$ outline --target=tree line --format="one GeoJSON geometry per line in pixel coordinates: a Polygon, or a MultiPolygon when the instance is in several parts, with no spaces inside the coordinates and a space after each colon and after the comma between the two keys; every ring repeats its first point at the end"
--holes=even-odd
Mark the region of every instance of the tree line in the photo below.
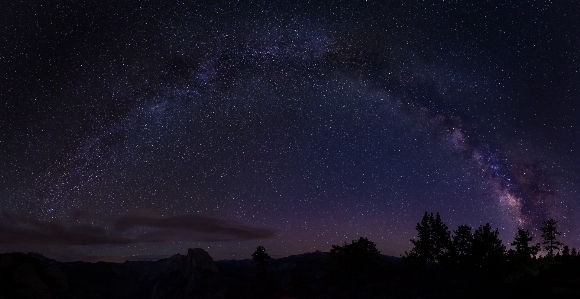
{"type": "MultiPolygon", "coordinates": [[[[499,231],[488,223],[474,229],[467,225],[460,225],[452,232],[443,221],[439,213],[429,213],[425,212],[421,220],[416,226],[417,236],[410,240],[413,246],[411,250],[402,254],[403,272],[399,272],[380,255],[375,243],[364,237],[337,245],[333,245],[328,255],[325,281],[329,289],[344,290],[351,288],[365,289],[366,285],[400,279],[420,280],[426,277],[454,278],[452,280],[467,281],[474,279],[480,283],[527,283],[532,285],[539,281],[537,277],[565,278],[574,275],[580,274],[580,257],[575,248],[571,249],[560,241],[561,232],[557,228],[558,221],[551,219],[544,221],[541,229],[541,240],[536,243],[528,230],[518,228],[508,250],[499,237],[499,231]]],[[[268,261],[271,259],[263,246],[259,246],[252,255],[256,276],[255,291],[258,297],[276,292],[276,282],[273,272],[268,272],[268,261]]]]}
{"type": "Polygon", "coordinates": [[[545,220],[541,229],[541,242],[533,243],[533,238],[528,230],[519,227],[511,244],[512,248],[508,250],[499,237],[499,232],[497,228],[493,229],[489,223],[481,225],[472,232],[472,227],[465,225],[461,225],[451,233],[446,224],[442,221],[439,213],[434,214],[425,212],[421,220],[416,226],[417,236],[411,240],[413,248],[403,256],[404,263],[408,267],[426,271],[442,271],[463,274],[481,275],[490,278],[516,280],[525,276],[535,276],[549,261],[565,260],[578,255],[575,247],[571,250],[558,239],[561,233],[557,228],[557,221],[553,219],[545,220]],[[546,252],[545,256],[538,255],[542,248],[546,252]]]}
{"type": "MultiPolygon", "coordinates": [[[[512,276],[533,275],[539,271],[536,261],[540,259],[564,259],[579,256],[575,248],[571,249],[557,238],[562,234],[557,228],[558,221],[551,219],[544,221],[541,230],[542,242],[532,243],[533,238],[528,230],[519,227],[511,244],[512,248],[508,250],[499,237],[499,231],[488,223],[475,229],[467,225],[460,225],[452,234],[447,225],[442,221],[439,213],[434,214],[425,212],[421,220],[416,226],[417,236],[410,240],[414,247],[402,256],[405,267],[429,271],[455,271],[459,273],[477,273],[485,275],[495,275],[499,272],[511,271],[512,276]],[[543,257],[538,255],[541,249],[547,254],[543,257]]],[[[332,245],[329,257],[329,268],[341,272],[362,272],[372,266],[373,262],[379,259],[380,251],[376,249],[376,244],[363,236],[358,239],[341,245],[332,245]]],[[[263,246],[259,246],[252,255],[256,268],[257,276],[266,277],[266,268],[267,262],[270,258],[263,246]]]]}

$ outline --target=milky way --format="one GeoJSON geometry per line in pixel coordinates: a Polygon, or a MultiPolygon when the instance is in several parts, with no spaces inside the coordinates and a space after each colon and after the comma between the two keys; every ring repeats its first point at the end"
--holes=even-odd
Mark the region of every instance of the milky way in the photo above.
{"type": "Polygon", "coordinates": [[[409,248],[415,225],[425,211],[439,212],[452,230],[462,223],[477,226],[488,222],[500,229],[502,239],[508,244],[520,226],[535,234],[545,219],[559,219],[564,243],[580,247],[578,213],[580,112],[577,99],[580,76],[577,17],[569,14],[574,4],[514,5],[502,3],[467,5],[455,3],[421,4],[367,2],[321,5],[302,2],[287,4],[222,2],[205,6],[178,2],[164,3],[14,3],[3,17],[3,27],[11,29],[0,55],[2,111],[0,193],[4,250],[37,250],[54,257],[93,260],[121,260],[127,258],[155,258],[202,246],[216,258],[247,258],[257,245],[265,245],[274,257],[330,248],[332,244],[364,236],[376,242],[381,252],[397,256],[409,248]]]}

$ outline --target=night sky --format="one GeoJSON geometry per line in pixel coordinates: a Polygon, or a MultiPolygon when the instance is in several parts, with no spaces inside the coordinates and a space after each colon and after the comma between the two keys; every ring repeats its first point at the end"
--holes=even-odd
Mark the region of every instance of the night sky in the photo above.
{"type": "Polygon", "coordinates": [[[264,245],[271,256],[278,257],[318,250],[327,251],[334,245],[366,235],[383,254],[398,256],[411,248],[416,226],[425,211],[439,212],[451,230],[464,223],[475,227],[489,222],[509,244],[519,226],[530,230],[536,237],[544,219],[556,218],[563,243],[580,248],[580,5],[578,1],[319,1],[165,1],[21,1],[3,3],[0,20],[0,251],[35,251],[60,260],[111,261],[158,259],[198,246],[208,251],[215,260],[250,258],[257,245],[264,245]]]}

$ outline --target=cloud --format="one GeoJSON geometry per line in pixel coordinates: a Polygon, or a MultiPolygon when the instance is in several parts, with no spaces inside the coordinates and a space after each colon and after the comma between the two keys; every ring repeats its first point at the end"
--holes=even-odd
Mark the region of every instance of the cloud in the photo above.
{"type": "Polygon", "coordinates": [[[204,242],[211,242],[231,240],[245,240],[268,239],[275,237],[275,231],[271,229],[254,227],[235,221],[216,218],[201,215],[189,214],[166,217],[162,217],[149,210],[143,210],[125,214],[116,220],[114,225],[117,230],[124,231],[134,227],[147,227],[161,229],[169,231],[185,233],[198,233],[205,234],[197,240],[204,242]]]}
{"type": "Polygon", "coordinates": [[[113,229],[106,229],[100,226],[67,224],[55,221],[44,221],[20,214],[3,211],[0,216],[0,250],[16,251],[51,252],[58,252],[64,250],[73,250],[75,260],[93,260],[102,258],[91,256],[84,253],[82,248],[100,246],[119,246],[138,243],[167,243],[176,241],[195,242],[221,242],[254,240],[275,238],[275,233],[274,229],[255,227],[236,221],[199,215],[189,214],[163,217],[150,210],[139,210],[122,215],[111,222],[113,229]]]}
{"type": "Polygon", "coordinates": [[[3,212],[0,218],[0,243],[14,245],[45,245],[49,246],[86,245],[111,244],[126,244],[135,243],[136,240],[113,234],[108,234],[104,228],[86,225],[71,225],[67,226],[57,222],[43,221],[22,215],[8,212],[3,212]]]}

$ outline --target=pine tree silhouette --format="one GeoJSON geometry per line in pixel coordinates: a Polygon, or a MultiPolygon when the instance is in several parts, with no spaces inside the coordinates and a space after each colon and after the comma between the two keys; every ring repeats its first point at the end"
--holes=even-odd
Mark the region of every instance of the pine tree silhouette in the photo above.
{"type": "Polygon", "coordinates": [[[537,276],[539,273],[539,269],[535,257],[539,250],[539,244],[531,245],[533,238],[528,231],[519,227],[514,240],[511,244],[516,249],[510,249],[507,255],[509,272],[508,280],[513,281],[517,281],[526,277],[537,276]]]}
{"type": "Polygon", "coordinates": [[[417,223],[416,228],[418,234],[416,238],[410,240],[414,246],[410,252],[405,252],[404,262],[425,268],[427,264],[440,265],[445,264],[451,256],[452,244],[448,227],[442,222],[439,212],[434,217],[433,213],[429,213],[425,212],[420,223],[417,223]]]}
{"type": "Polygon", "coordinates": [[[498,229],[492,230],[491,226],[488,222],[487,224],[476,229],[473,236],[472,255],[473,263],[476,269],[480,269],[481,272],[489,278],[500,278],[498,277],[492,277],[498,274],[503,262],[505,253],[505,248],[498,236],[499,234],[498,229]]]}
{"type": "Polygon", "coordinates": [[[469,261],[472,247],[473,243],[473,239],[472,228],[466,225],[460,225],[456,231],[454,231],[453,243],[453,247],[454,261],[458,264],[460,272],[462,272],[461,270],[466,267],[469,261]]]}
{"type": "Polygon", "coordinates": [[[266,252],[266,250],[264,246],[258,246],[256,250],[252,255],[253,262],[255,263],[256,269],[256,274],[258,277],[261,276],[266,276],[267,272],[267,268],[268,262],[271,258],[266,252]]]}
{"type": "Polygon", "coordinates": [[[414,247],[411,251],[411,253],[406,255],[411,258],[422,267],[425,267],[428,262],[434,262],[431,249],[432,243],[432,232],[431,225],[433,214],[428,214],[426,211],[422,218],[421,222],[416,224],[417,237],[411,240],[414,247]]]}
{"type": "Polygon", "coordinates": [[[432,245],[431,249],[434,262],[438,264],[443,264],[449,260],[451,251],[452,245],[450,234],[447,225],[442,222],[441,218],[438,212],[435,217],[436,218],[431,218],[432,241],[432,245]]]}
{"type": "Polygon", "coordinates": [[[559,251],[561,246],[564,244],[557,240],[558,236],[562,233],[558,231],[556,225],[558,221],[554,220],[555,219],[550,218],[543,223],[543,227],[541,228],[543,241],[542,244],[544,249],[548,252],[548,256],[553,257],[554,255],[554,251],[559,251]]]}
{"type": "Polygon", "coordinates": [[[271,258],[266,251],[265,246],[258,246],[256,250],[252,255],[252,259],[256,267],[256,280],[254,293],[252,298],[269,298],[276,293],[276,281],[273,277],[273,273],[268,273],[268,262],[271,258]]]}
{"type": "Polygon", "coordinates": [[[519,227],[517,233],[511,245],[515,247],[515,254],[531,257],[535,256],[539,250],[539,246],[535,245],[531,246],[530,243],[534,237],[531,237],[529,231],[525,230],[519,227]]]}

